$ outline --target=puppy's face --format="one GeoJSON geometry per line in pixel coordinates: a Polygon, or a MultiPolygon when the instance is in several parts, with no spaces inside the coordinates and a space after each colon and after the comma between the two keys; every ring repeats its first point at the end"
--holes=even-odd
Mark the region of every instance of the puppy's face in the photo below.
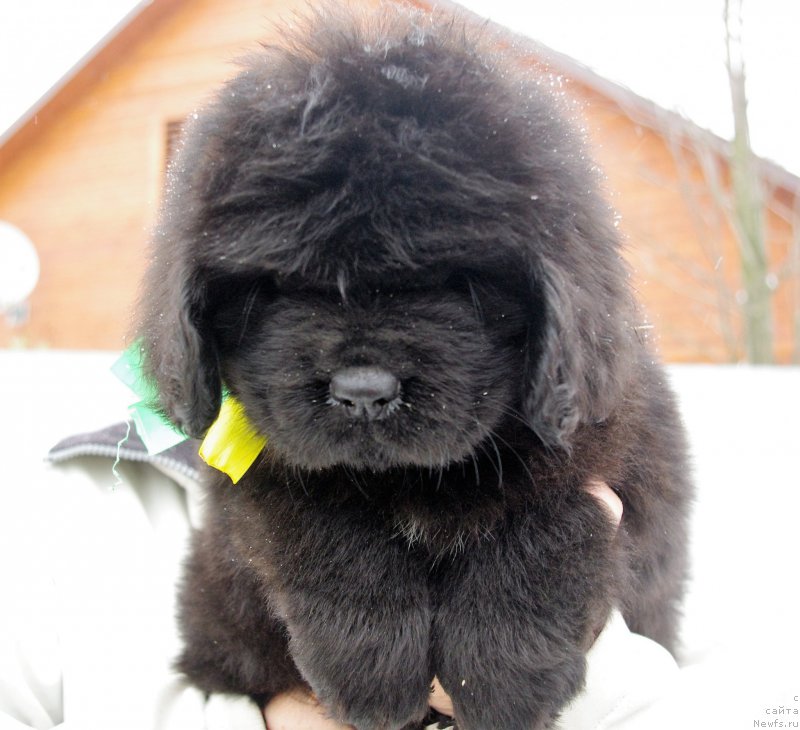
{"type": "Polygon", "coordinates": [[[156,235],[137,334],[144,342],[146,373],[158,387],[160,411],[190,436],[201,438],[218,415],[223,385],[238,395],[275,454],[289,463],[314,469],[342,465],[380,470],[396,466],[437,466],[465,459],[486,447],[503,422],[526,423],[546,447],[567,450],[578,426],[607,419],[620,399],[632,353],[634,312],[614,230],[579,140],[560,120],[555,100],[519,70],[480,56],[457,28],[424,31],[399,21],[382,35],[381,24],[338,32],[322,23],[319,35],[254,56],[191,127],[171,170],[167,199],[156,235]]]}
{"type": "Polygon", "coordinates": [[[224,383],[243,402],[250,418],[268,438],[271,449],[285,462],[312,470],[339,465],[378,470],[400,466],[441,466],[467,458],[491,438],[503,419],[519,413],[520,385],[529,320],[520,298],[526,284],[508,279],[441,271],[432,276],[418,270],[411,275],[391,275],[372,282],[353,282],[345,289],[316,285],[297,277],[221,281],[216,287],[221,301],[212,319],[224,383]]]}

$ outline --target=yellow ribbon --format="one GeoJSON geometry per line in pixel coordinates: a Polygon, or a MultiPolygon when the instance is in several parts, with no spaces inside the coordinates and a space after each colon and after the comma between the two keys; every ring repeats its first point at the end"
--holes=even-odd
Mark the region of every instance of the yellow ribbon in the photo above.
{"type": "Polygon", "coordinates": [[[258,433],[238,400],[230,395],[224,399],[218,417],[208,430],[200,446],[199,454],[207,464],[227,474],[235,485],[250,467],[266,444],[267,438],[258,433]]]}

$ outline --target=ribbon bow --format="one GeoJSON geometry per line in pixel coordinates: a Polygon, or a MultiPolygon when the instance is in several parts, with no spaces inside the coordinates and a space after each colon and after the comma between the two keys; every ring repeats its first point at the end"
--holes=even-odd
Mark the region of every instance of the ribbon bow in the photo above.
{"type": "MultiPolygon", "coordinates": [[[[200,445],[199,454],[206,463],[229,476],[234,484],[240,480],[265,446],[267,438],[259,433],[247,416],[241,403],[233,396],[226,392],[217,418],[209,429],[200,445]]],[[[143,442],[149,453],[156,454],[189,439],[186,435],[152,406],[158,399],[158,392],[154,384],[145,377],[142,369],[143,349],[140,342],[134,342],[111,367],[112,373],[141,399],[129,406],[128,411],[143,442]]]]}

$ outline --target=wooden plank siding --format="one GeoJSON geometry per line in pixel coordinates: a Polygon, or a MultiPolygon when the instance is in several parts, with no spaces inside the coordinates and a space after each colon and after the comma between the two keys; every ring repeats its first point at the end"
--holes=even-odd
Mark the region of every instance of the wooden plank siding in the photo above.
{"type": "MultiPolygon", "coordinates": [[[[711,136],[672,115],[664,114],[658,130],[636,122],[635,111],[621,107],[590,89],[576,85],[573,90],[585,105],[595,158],[605,173],[607,196],[616,209],[635,288],[653,326],[658,346],[666,360],[681,362],[735,362],[744,359],[736,299],[741,296],[739,256],[729,216],[713,192],[700,157],[715,171],[722,196],[730,196],[729,168],[711,142],[711,136]]],[[[787,199],[787,191],[766,188],[766,221],[772,270],[778,272],[786,268],[793,239],[791,209],[796,203],[796,192],[787,199]]],[[[792,304],[800,293],[796,275],[783,281],[774,298],[775,352],[778,362],[790,362],[796,345],[792,322],[792,304]]]]}
{"type": "MultiPolygon", "coordinates": [[[[0,321],[0,347],[17,343],[32,347],[117,349],[123,346],[145,261],[148,236],[158,207],[167,151],[168,125],[186,118],[220,82],[237,70],[232,60],[270,37],[272,19],[305,7],[305,0],[156,0],[159,12],[146,8],[129,38],[123,29],[115,56],[113,39],[91,78],[62,90],[57,105],[0,149],[0,218],[20,227],[34,242],[41,257],[41,280],[31,299],[31,320],[17,329],[0,321]]],[[[636,121],[636,113],[578,80],[567,80],[566,87],[582,109],[596,159],[605,171],[608,197],[619,213],[634,284],[655,329],[659,349],[669,361],[727,361],[742,356],[726,339],[719,317],[720,290],[713,277],[721,271],[726,277],[726,291],[735,292],[738,275],[733,241],[727,222],[715,213],[696,158],[687,154],[685,164],[677,165],[673,133],[636,121]],[[696,189],[695,203],[687,203],[686,187],[696,189]]],[[[779,358],[788,361],[793,344],[789,319],[794,293],[784,286],[777,297],[779,358]]],[[[774,214],[768,222],[781,256],[787,255],[792,229],[774,214]]],[[[791,210],[796,192],[782,191],[784,209],[791,210]]]]}
{"type": "Polygon", "coordinates": [[[192,0],[179,4],[123,50],[91,84],[80,84],[69,104],[61,104],[57,116],[31,128],[24,148],[0,163],[0,217],[22,229],[36,245],[41,261],[41,278],[31,300],[31,319],[24,327],[13,329],[0,322],[0,346],[19,342],[32,347],[117,349],[123,346],[145,261],[148,236],[158,208],[165,165],[167,123],[184,118],[220,83],[237,70],[232,61],[270,34],[270,19],[292,7],[290,2],[192,0]]]}

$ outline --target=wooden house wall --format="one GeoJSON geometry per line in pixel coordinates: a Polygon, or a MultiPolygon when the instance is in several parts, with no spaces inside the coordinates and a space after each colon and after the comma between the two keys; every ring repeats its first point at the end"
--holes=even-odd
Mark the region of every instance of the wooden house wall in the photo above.
{"type": "MultiPolygon", "coordinates": [[[[36,244],[42,263],[41,280],[31,299],[31,320],[19,329],[0,321],[0,347],[18,343],[33,347],[118,349],[123,347],[146,258],[147,239],[157,211],[165,162],[168,123],[183,119],[224,79],[236,70],[232,60],[271,34],[271,18],[305,4],[300,0],[236,0],[196,0],[176,5],[176,9],[108,66],[104,76],[63,106],[58,116],[32,131],[26,149],[0,168],[0,218],[21,227],[36,244]]],[[[631,113],[589,87],[567,83],[568,92],[578,98],[592,142],[592,151],[606,175],[606,188],[611,203],[618,211],[634,285],[644,305],[643,334],[653,335],[664,358],[670,361],[727,361],[741,356],[733,342],[736,326],[720,318],[721,304],[737,291],[736,257],[729,227],[703,186],[697,160],[690,154],[677,155],[671,129],[659,134],[630,118],[631,113]],[[685,189],[696,189],[695,203],[688,205],[685,189]]],[[[779,355],[787,360],[793,342],[787,314],[794,293],[783,288],[777,300],[779,355]]],[[[775,215],[767,222],[780,247],[787,248],[792,230],[775,215]]]]}
{"type": "Polygon", "coordinates": [[[237,70],[233,61],[273,31],[269,19],[292,8],[291,0],[238,0],[234,2],[195,0],[181,4],[109,68],[102,78],[75,98],[57,117],[35,131],[24,150],[0,168],[0,218],[20,227],[36,245],[41,261],[41,279],[31,299],[31,317],[25,326],[13,329],[0,321],[0,345],[19,343],[31,347],[120,349],[123,345],[146,259],[147,241],[158,209],[165,164],[168,123],[190,114],[220,82],[237,70]]]}
{"type": "MultiPolygon", "coordinates": [[[[662,113],[660,120],[636,121],[636,108],[621,109],[618,104],[592,90],[575,84],[572,89],[584,105],[594,158],[605,173],[606,194],[616,211],[634,286],[659,349],[666,360],[677,362],[737,362],[745,359],[739,310],[743,294],[738,251],[729,208],[731,196],[728,166],[720,155],[718,141],[672,114],[662,113]]],[[[778,285],[773,301],[775,353],[778,362],[788,362],[797,354],[791,315],[799,294],[797,271],[789,276],[796,217],[796,199],[786,192],[765,187],[765,222],[771,271],[778,285]]]]}

